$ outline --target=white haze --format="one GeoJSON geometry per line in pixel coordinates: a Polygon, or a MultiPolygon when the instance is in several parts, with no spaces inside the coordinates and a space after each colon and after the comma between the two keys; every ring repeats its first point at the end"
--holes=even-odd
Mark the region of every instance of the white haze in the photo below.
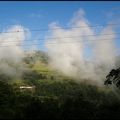
{"type": "Polygon", "coordinates": [[[16,76],[21,75],[22,72],[24,71],[25,67],[24,68],[23,64],[21,64],[23,56],[24,58],[24,53],[23,49],[21,45],[24,43],[25,39],[29,37],[30,33],[28,29],[25,28],[20,25],[16,25],[12,26],[6,29],[1,33],[0,34],[0,74],[4,73],[5,74],[12,76],[16,76]]]}
{"type": "Polygon", "coordinates": [[[107,26],[102,29],[99,33],[94,30],[97,28],[91,27],[89,22],[85,17],[85,13],[81,8],[79,11],[75,13],[73,17],[68,24],[72,28],[66,29],[62,28],[59,24],[54,22],[50,24],[50,28],[51,32],[49,34],[46,38],[46,48],[47,47],[50,58],[50,65],[54,68],[64,73],[64,74],[78,78],[78,80],[82,81],[83,80],[92,80],[96,82],[96,83],[100,83],[103,84],[103,80],[104,80],[106,75],[108,74],[111,69],[115,67],[116,55],[116,49],[117,49],[115,45],[115,34],[114,30],[111,26],[107,26]],[[89,59],[85,57],[85,52],[86,46],[89,46],[91,50],[91,56],[89,59]],[[75,38],[63,38],[68,36],[79,36],[81,37],[75,38]],[[83,37],[81,36],[89,35],[95,35],[98,34],[97,36],[93,36],[83,37]],[[47,39],[51,37],[56,38],[62,38],[60,39],[47,39]],[[78,27],[80,26],[84,26],[86,27],[76,28],[76,29],[73,27],[78,27]],[[103,36],[102,34],[112,34],[107,36],[103,36]],[[60,29],[52,30],[55,28],[59,28],[60,29]],[[108,40],[103,40],[105,39],[110,39],[108,40]],[[82,41],[83,42],[78,42],[78,41],[82,41]]]}

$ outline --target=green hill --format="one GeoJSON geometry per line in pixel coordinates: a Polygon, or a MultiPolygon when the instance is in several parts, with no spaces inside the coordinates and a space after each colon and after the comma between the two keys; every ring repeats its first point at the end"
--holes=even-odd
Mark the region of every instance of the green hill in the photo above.
{"type": "Polygon", "coordinates": [[[84,82],[77,82],[74,77],[74,79],[64,75],[57,71],[56,71],[49,67],[48,63],[48,59],[47,55],[42,53],[43,52],[36,52],[30,56],[26,56],[26,57],[23,61],[24,65],[25,65],[30,69],[28,69],[23,73],[21,77],[11,79],[8,75],[0,76],[0,117],[1,119],[12,118],[28,118],[53,119],[98,119],[105,118],[109,119],[116,118],[120,118],[120,113],[119,115],[120,107],[120,102],[119,97],[117,97],[111,89],[103,87],[99,87],[88,84],[84,82]],[[22,90],[21,91],[20,86],[35,86],[35,89],[28,89],[22,90]]]}

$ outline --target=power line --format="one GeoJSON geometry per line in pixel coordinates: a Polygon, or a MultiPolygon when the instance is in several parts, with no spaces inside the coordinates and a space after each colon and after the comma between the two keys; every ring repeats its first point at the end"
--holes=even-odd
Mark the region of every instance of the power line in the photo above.
{"type": "MultiPolygon", "coordinates": [[[[60,44],[73,43],[86,42],[92,41],[99,42],[106,40],[110,41],[112,39],[103,39],[97,40],[99,39],[95,40],[89,40],[85,41],[81,40],[83,41],[78,40],[80,41],[76,41],[62,42],[49,42],[46,44],[58,44],[59,43],[60,44]]],[[[29,46],[38,45],[42,45],[40,44],[36,44],[28,45],[24,45],[20,44],[22,45],[5,45],[7,46],[3,45],[5,46],[1,45],[0,46],[1,47],[10,47],[23,46],[29,46]]],[[[120,38],[116,38],[119,39],[120,39],[120,38]]]]}
{"type": "MultiPolygon", "coordinates": [[[[46,38],[48,40],[51,39],[60,39],[73,38],[85,37],[94,36],[100,36],[96,34],[94,35],[86,35],[74,36],[60,37],[58,37],[46,38]]],[[[107,34],[101,34],[100,37],[108,36],[113,35],[114,35],[114,33],[109,33],[107,34]]],[[[40,38],[38,39],[33,39],[36,40],[43,41],[45,38],[40,38]]],[[[19,41],[14,41],[10,40],[8,41],[4,41],[8,43],[9,42],[17,42],[19,41]]],[[[30,41],[32,40],[26,40],[22,42],[30,41]]],[[[120,32],[116,33],[116,34],[120,34],[120,32]]],[[[4,42],[3,40],[2,42],[4,42]]],[[[19,40],[19,39],[18,38],[18,40],[19,40]]]]}
{"type": "MultiPolygon", "coordinates": [[[[100,27],[101,26],[102,27],[106,25],[104,24],[100,25],[95,25],[91,26],[93,25],[85,26],[81,26],[75,27],[71,27],[57,28],[45,29],[46,28],[40,29],[29,29],[29,30],[34,32],[41,31],[48,31],[60,29],[69,29],[76,28],[74,29],[81,28],[91,27],[90,28],[94,27],[92,28],[96,27],[100,27]]],[[[18,30],[17,31],[5,32],[0,32],[1,33],[16,33],[23,32],[27,32],[27,30],[21,30],[23,31],[18,30]]],[[[120,24],[116,23],[117,24],[106,24],[109,25],[114,26],[119,25],[120,25],[120,24]]]]}

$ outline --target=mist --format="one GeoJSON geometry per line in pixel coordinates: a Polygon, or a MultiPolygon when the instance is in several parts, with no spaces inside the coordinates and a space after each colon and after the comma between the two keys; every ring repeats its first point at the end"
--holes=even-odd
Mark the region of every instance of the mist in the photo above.
{"type": "MultiPolygon", "coordinates": [[[[100,28],[92,27],[90,26],[92,26],[90,22],[86,19],[85,14],[85,10],[81,9],[76,12],[75,12],[73,16],[70,20],[67,25],[69,28],[66,29],[61,26],[58,22],[52,22],[49,26],[49,30],[50,30],[48,34],[45,38],[45,46],[47,49],[48,55],[50,59],[49,62],[50,67],[59,71],[68,76],[76,78],[77,81],[83,81],[88,80],[93,83],[97,83],[97,84],[101,85],[105,79],[106,75],[110,72],[111,69],[116,68],[116,58],[117,48],[115,42],[116,35],[115,34],[115,28],[112,26],[108,25],[104,27],[103,27],[98,31],[95,30],[100,28]],[[59,38],[57,39],[48,39],[50,38],[59,38]],[[110,35],[102,35],[104,34],[112,34],[110,35]],[[58,28],[60,29],[55,29],[58,28]]],[[[22,61],[25,55],[24,49],[21,45],[25,43],[25,41],[30,35],[30,30],[20,25],[14,25],[4,30],[0,34],[0,64],[1,62],[0,69],[1,73],[3,73],[14,76],[19,74],[20,75],[26,69],[24,65],[23,66],[22,61]]],[[[38,47],[34,45],[30,48],[36,48],[38,47]]]]}
{"type": "Polygon", "coordinates": [[[96,27],[89,27],[91,26],[90,22],[86,19],[85,15],[85,11],[83,9],[79,9],[73,16],[67,25],[71,28],[67,29],[66,29],[60,26],[58,22],[54,22],[49,25],[50,29],[49,28],[50,31],[46,37],[46,46],[50,58],[49,65],[55,69],[60,71],[66,75],[77,78],[78,81],[88,80],[91,81],[91,80],[98,84],[98,83],[102,85],[104,80],[105,80],[106,75],[110,72],[111,69],[116,67],[115,63],[116,61],[116,54],[117,48],[115,42],[116,35],[115,34],[115,28],[109,25],[108,25],[104,27],[98,31],[96,31],[96,27]],[[59,39],[48,39],[50,38],[61,38],[59,39]],[[104,34],[112,34],[107,36],[103,35],[104,34]],[[87,53],[91,54],[89,55],[91,56],[87,57],[87,53]],[[78,29],[79,28],[76,28],[81,26],[85,26],[78,29]],[[71,38],[66,38],[64,37],[68,37],[71,36],[71,38]],[[85,50],[88,48],[89,52],[85,50]],[[73,37],[75,36],[80,36],[78,37],[73,37]],[[60,29],[55,29],[55,28],[59,28],[60,29]],[[86,36],[86,35],[90,35],[91,36],[86,36]],[[103,39],[108,39],[106,40],[103,39]]]}
{"type": "Polygon", "coordinates": [[[16,77],[17,75],[17,77],[21,75],[24,70],[26,69],[24,65],[22,64],[22,60],[25,54],[24,55],[24,50],[22,46],[22,45],[27,38],[29,37],[30,33],[28,29],[23,27],[24,26],[18,25],[14,25],[10,27],[7,27],[9,28],[2,30],[4,31],[0,33],[0,74],[5,74],[9,76],[16,77]]]}

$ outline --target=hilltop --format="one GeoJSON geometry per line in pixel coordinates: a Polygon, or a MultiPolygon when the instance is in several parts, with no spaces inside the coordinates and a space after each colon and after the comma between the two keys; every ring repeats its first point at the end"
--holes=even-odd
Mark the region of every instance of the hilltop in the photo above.
{"type": "Polygon", "coordinates": [[[5,75],[1,76],[0,77],[0,118],[39,118],[44,119],[48,118],[55,119],[86,119],[107,118],[119,118],[120,103],[119,99],[114,93],[111,89],[103,87],[99,87],[82,82],[81,83],[76,81],[75,78],[72,78],[64,75],[58,71],[52,69],[48,64],[48,58],[47,54],[41,51],[38,51],[31,54],[27,53],[25,58],[23,60],[24,65],[30,69],[25,70],[22,76],[14,78],[5,75]],[[32,91],[25,89],[27,90],[22,91],[20,90],[20,86],[35,86],[35,91],[31,92],[32,91]]]}

